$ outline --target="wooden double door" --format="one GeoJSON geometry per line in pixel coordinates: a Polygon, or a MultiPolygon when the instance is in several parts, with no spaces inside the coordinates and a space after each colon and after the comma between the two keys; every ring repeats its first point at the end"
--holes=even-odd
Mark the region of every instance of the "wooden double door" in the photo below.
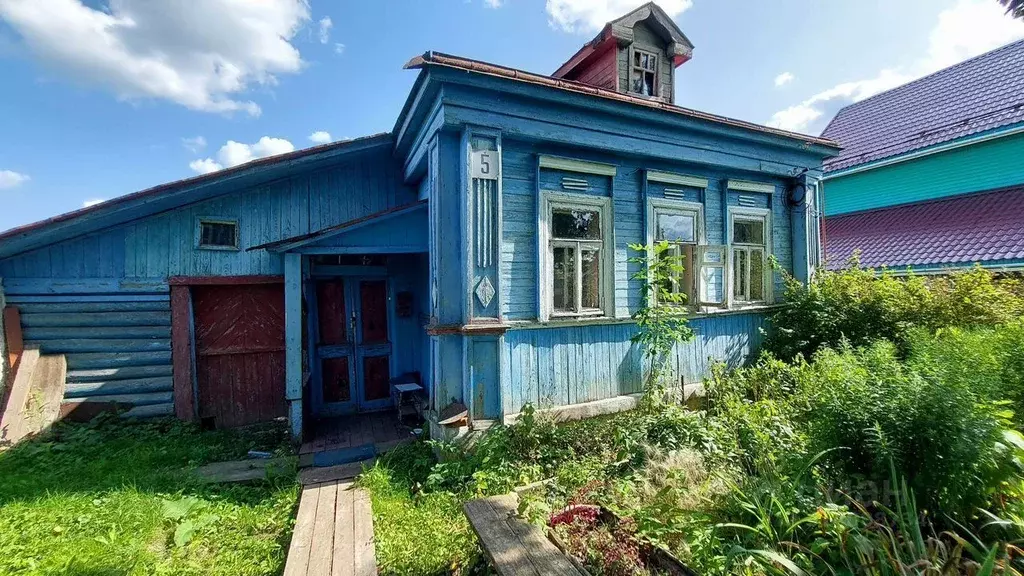
{"type": "Polygon", "coordinates": [[[314,368],[312,398],[314,415],[325,416],[382,409],[390,406],[390,362],[392,350],[389,326],[388,285],[385,278],[346,278],[315,278],[316,320],[312,339],[315,343],[313,358],[314,368]]]}

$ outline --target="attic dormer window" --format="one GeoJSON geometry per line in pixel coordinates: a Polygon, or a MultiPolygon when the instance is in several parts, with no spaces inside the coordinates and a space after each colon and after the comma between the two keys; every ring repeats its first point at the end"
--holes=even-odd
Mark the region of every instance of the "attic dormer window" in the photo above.
{"type": "Polygon", "coordinates": [[[631,83],[630,88],[632,92],[645,96],[652,97],[657,95],[657,74],[658,68],[657,55],[638,49],[634,49],[633,53],[631,69],[631,83]]]}

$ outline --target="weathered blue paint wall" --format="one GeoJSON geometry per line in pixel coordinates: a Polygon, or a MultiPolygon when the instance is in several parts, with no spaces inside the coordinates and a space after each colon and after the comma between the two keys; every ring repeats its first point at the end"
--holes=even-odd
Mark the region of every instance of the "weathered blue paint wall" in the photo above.
{"type": "Polygon", "coordinates": [[[315,231],[416,201],[416,189],[403,185],[389,146],[383,146],[342,159],[332,168],[236,192],[143,219],[96,234],[71,240],[0,261],[0,276],[12,278],[165,278],[171,276],[243,275],[279,275],[283,273],[283,261],[280,255],[263,250],[245,251],[250,247],[315,231]],[[196,250],[197,221],[204,217],[238,220],[241,251],[196,250]]]}
{"type": "MultiPolygon", "coordinates": [[[[647,368],[642,348],[630,341],[637,329],[633,322],[511,330],[505,334],[501,354],[502,408],[505,414],[517,414],[528,402],[539,408],[563,406],[641,392],[647,368]]],[[[670,364],[683,385],[700,382],[714,362],[723,362],[734,368],[742,364],[760,347],[763,316],[758,313],[734,313],[693,319],[690,324],[696,333],[694,340],[677,346],[670,364]]]]}
{"type": "MultiPolygon", "coordinates": [[[[613,197],[615,257],[615,315],[621,318],[629,317],[640,304],[640,281],[631,279],[638,266],[627,262],[633,255],[628,247],[630,243],[646,243],[644,223],[646,216],[646,202],[643,197],[644,170],[660,170],[708,178],[709,184],[703,193],[707,244],[726,244],[726,204],[737,207],[739,194],[726,192],[728,178],[744,178],[777,186],[771,200],[773,253],[786,271],[793,272],[791,223],[790,212],[785,202],[785,186],[782,180],[773,176],[724,171],[686,163],[671,164],[658,161],[647,161],[527,143],[506,138],[503,148],[503,182],[502,285],[505,317],[511,320],[534,320],[538,318],[537,239],[537,157],[541,154],[571,157],[577,159],[612,164],[618,168],[610,187],[592,186],[588,193],[613,197]]],[[[541,170],[541,191],[563,192],[556,171],[541,170]]],[[[651,198],[663,197],[663,187],[652,183],[648,193],[651,198]]],[[[775,294],[780,295],[784,289],[782,275],[775,273],[775,294]]],[[[765,194],[762,207],[767,207],[768,199],[765,194]]]]}
{"type": "MultiPolygon", "coordinates": [[[[338,159],[334,166],[226,194],[2,260],[0,266],[11,302],[21,308],[27,343],[39,345],[43,351],[68,355],[67,399],[125,397],[147,414],[172,414],[172,376],[170,344],[169,276],[217,276],[284,275],[284,257],[280,254],[246,248],[319,230],[416,201],[417,190],[404,184],[388,144],[338,159]],[[234,251],[196,249],[197,222],[201,218],[238,220],[240,250],[234,251]]],[[[426,217],[422,212],[393,223],[395,230],[375,228],[356,231],[363,236],[353,239],[331,238],[339,245],[403,243],[425,251],[426,217]]],[[[417,318],[396,322],[396,371],[422,371],[422,335],[417,331],[417,318]]],[[[425,289],[425,280],[417,281],[417,259],[397,271],[396,282],[419,292],[425,289]]]]}

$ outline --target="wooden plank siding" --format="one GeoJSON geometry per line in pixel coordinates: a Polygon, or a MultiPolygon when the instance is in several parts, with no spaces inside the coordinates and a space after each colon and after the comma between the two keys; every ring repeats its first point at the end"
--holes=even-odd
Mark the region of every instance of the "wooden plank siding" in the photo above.
{"type": "Polygon", "coordinates": [[[332,168],[262,185],[159,214],[94,234],[69,240],[0,261],[0,277],[7,279],[32,278],[65,279],[105,278],[166,278],[174,276],[239,276],[284,274],[281,256],[263,250],[249,251],[245,248],[304,234],[415,201],[417,190],[404,184],[387,147],[358,154],[332,168]],[[238,221],[240,251],[196,249],[197,220],[204,217],[238,221]]]}
{"type": "MultiPolygon", "coordinates": [[[[646,243],[644,224],[646,209],[643,193],[644,169],[655,169],[692,175],[709,179],[704,195],[706,236],[709,244],[726,244],[726,202],[736,206],[737,199],[727,200],[726,181],[736,173],[683,164],[672,166],[656,162],[643,162],[590,153],[573,152],[573,158],[617,165],[617,172],[612,182],[610,193],[613,199],[615,315],[620,318],[629,317],[640,304],[640,281],[630,279],[639,267],[627,261],[634,256],[628,246],[632,243],[646,243]]],[[[503,192],[502,269],[503,315],[509,320],[534,320],[538,318],[537,301],[537,259],[538,255],[536,162],[539,154],[566,155],[566,150],[505,139],[502,158],[503,192]]],[[[784,185],[779,179],[762,175],[760,180],[777,186],[771,201],[773,253],[786,271],[792,272],[791,221],[784,197],[784,185]]],[[[563,192],[546,177],[542,176],[540,191],[563,192]]],[[[774,276],[774,292],[780,296],[784,289],[784,279],[777,272],[774,276]]]]}
{"type": "MultiPolygon", "coordinates": [[[[550,408],[600,400],[642,392],[646,367],[642,349],[630,341],[636,330],[635,323],[624,323],[510,330],[505,334],[501,360],[502,410],[504,414],[517,414],[528,402],[539,408],[550,408]]],[[[677,346],[670,365],[682,384],[699,383],[708,372],[713,362],[724,362],[732,367],[742,365],[757,351],[761,342],[760,328],[766,326],[762,313],[734,313],[693,319],[691,325],[697,334],[694,340],[677,346]]]]}

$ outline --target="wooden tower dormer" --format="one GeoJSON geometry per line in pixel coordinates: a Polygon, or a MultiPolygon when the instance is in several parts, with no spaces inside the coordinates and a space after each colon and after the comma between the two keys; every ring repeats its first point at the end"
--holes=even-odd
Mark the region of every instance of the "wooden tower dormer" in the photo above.
{"type": "Polygon", "coordinates": [[[648,2],[622,17],[607,23],[599,34],[584,46],[554,73],[553,77],[577,81],[636,96],[674,103],[674,80],[676,68],[691,59],[693,46],[668,14],[653,2],[648,2]]]}

